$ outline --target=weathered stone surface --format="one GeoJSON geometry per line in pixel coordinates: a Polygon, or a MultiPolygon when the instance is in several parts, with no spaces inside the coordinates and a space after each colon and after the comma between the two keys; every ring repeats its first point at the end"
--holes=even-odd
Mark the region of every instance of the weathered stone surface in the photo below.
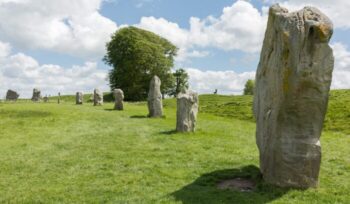
{"type": "Polygon", "coordinates": [[[96,89],[94,91],[94,106],[99,106],[103,105],[103,94],[100,90],[96,89]]]}
{"type": "Polygon", "coordinates": [[[333,52],[329,45],[329,41],[332,35],[333,29],[331,21],[316,8],[307,7],[297,12],[290,13],[279,5],[275,5],[270,8],[267,28],[259,65],[256,76],[256,86],[254,102],[254,111],[257,122],[256,138],[260,154],[260,168],[264,178],[267,182],[278,186],[303,188],[314,187],[318,186],[318,179],[321,157],[320,137],[328,102],[328,98],[334,64],[333,52]]]}
{"type": "Polygon", "coordinates": [[[19,98],[19,94],[15,91],[11,90],[8,90],[6,96],[6,100],[11,101],[15,101],[19,98]]]}
{"type": "Polygon", "coordinates": [[[122,110],[124,109],[123,102],[124,98],[124,94],[122,90],[120,89],[115,89],[113,93],[115,98],[115,105],[114,109],[117,110],[122,110]]]}
{"type": "Polygon", "coordinates": [[[162,117],[163,112],[162,101],[162,94],[160,90],[161,82],[161,80],[157,77],[159,76],[154,76],[151,81],[148,95],[148,101],[149,117],[162,117]]]}
{"type": "Polygon", "coordinates": [[[35,88],[34,90],[33,88],[33,92],[32,99],[31,100],[35,102],[37,102],[41,101],[42,97],[41,95],[41,91],[39,89],[35,88]]]}
{"type": "Polygon", "coordinates": [[[195,130],[197,118],[198,109],[199,103],[198,94],[194,92],[190,91],[185,91],[187,92],[181,93],[177,96],[177,117],[176,130],[179,132],[194,132],[195,130]]]}
{"type": "Polygon", "coordinates": [[[76,95],[76,105],[82,105],[83,103],[83,93],[81,92],[77,92],[76,95]]]}

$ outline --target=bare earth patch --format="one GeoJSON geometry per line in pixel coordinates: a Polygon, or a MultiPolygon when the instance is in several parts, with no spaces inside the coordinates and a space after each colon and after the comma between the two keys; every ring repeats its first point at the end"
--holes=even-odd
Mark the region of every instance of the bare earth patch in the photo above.
{"type": "Polygon", "coordinates": [[[250,192],[254,190],[256,186],[255,182],[249,179],[243,178],[233,178],[235,179],[225,180],[220,182],[217,186],[219,189],[224,190],[231,190],[243,192],[250,192]]]}

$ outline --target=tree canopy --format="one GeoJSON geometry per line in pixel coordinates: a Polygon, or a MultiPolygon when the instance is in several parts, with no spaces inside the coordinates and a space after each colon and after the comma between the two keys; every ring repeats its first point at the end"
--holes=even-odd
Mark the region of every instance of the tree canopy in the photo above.
{"type": "Polygon", "coordinates": [[[168,94],[175,97],[182,91],[188,88],[189,86],[188,81],[189,77],[187,72],[184,69],[180,68],[181,69],[177,69],[173,74],[173,75],[175,79],[175,83],[173,87],[168,94]]]}
{"type": "Polygon", "coordinates": [[[174,78],[171,69],[174,64],[174,58],[177,53],[178,48],[167,40],[151,32],[146,31],[132,26],[118,30],[112,37],[111,41],[106,44],[107,53],[104,58],[104,61],[113,68],[109,73],[109,81],[111,89],[119,88],[123,90],[125,95],[125,99],[134,101],[146,99],[150,81],[153,76],[156,75],[162,80],[161,90],[163,94],[167,92],[174,86],[174,78]]]}
{"type": "Polygon", "coordinates": [[[250,79],[250,80],[247,81],[245,85],[244,91],[244,95],[252,95],[254,94],[255,82],[255,81],[250,79]]]}

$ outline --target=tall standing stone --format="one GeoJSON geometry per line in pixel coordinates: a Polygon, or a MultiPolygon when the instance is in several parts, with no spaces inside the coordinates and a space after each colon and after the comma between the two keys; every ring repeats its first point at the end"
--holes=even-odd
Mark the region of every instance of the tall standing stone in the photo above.
{"type": "Polygon", "coordinates": [[[17,101],[18,97],[19,99],[19,95],[16,91],[10,90],[8,90],[6,96],[6,100],[11,101],[17,101]]]}
{"type": "Polygon", "coordinates": [[[94,106],[99,106],[103,105],[103,94],[100,90],[96,89],[94,91],[94,106]]]}
{"type": "Polygon", "coordinates": [[[83,93],[81,92],[77,92],[76,95],[76,105],[82,105],[83,103],[83,93]]]}
{"type": "Polygon", "coordinates": [[[30,99],[34,102],[38,102],[42,99],[41,92],[39,89],[35,88],[34,87],[33,92],[32,99],[30,99]]]}
{"type": "Polygon", "coordinates": [[[183,93],[180,93],[177,97],[177,117],[176,130],[179,132],[194,132],[195,130],[196,125],[199,102],[198,95],[197,93],[191,91],[187,91],[183,93]]]}
{"type": "Polygon", "coordinates": [[[162,101],[162,94],[160,90],[161,82],[161,81],[158,76],[154,76],[151,81],[150,84],[148,96],[148,101],[149,117],[162,117],[163,112],[162,101]]]}
{"type": "Polygon", "coordinates": [[[113,93],[115,98],[115,105],[114,109],[117,110],[122,110],[124,109],[123,102],[124,98],[124,94],[122,90],[120,89],[115,89],[113,93]]]}
{"type": "Polygon", "coordinates": [[[284,187],[308,188],[317,186],[320,167],[321,155],[320,137],[326,112],[334,62],[333,52],[329,45],[333,30],[332,22],[316,8],[306,7],[298,12],[288,13],[287,9],[281,8],[278,4],[270,7],[268,23],[256,77],[256,86],[254,102],[254,111],[257,122],[256,139],[260,154],[260,168],[264,178],[269,183],[284,187]]]}

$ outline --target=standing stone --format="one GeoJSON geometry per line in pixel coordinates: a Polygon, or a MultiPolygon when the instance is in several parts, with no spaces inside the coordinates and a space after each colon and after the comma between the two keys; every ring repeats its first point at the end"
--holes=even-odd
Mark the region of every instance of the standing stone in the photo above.
{"type": "Polygon", "coordinates": [[[11,101],[17,101],[18,97],[19,99],[19,95],[16,91],[10,90],[8,90],[6,96],[6,100],[11,101]]]}
{"type": "Polygon", "coordinates": [[[35,88],[34,90],[33,88],[33,95],[31,100],[34,102],[38,102],[42,99],[41,92],[39,89],[35,88]]]}
{"type": "Polygon", "coordinates": [[[160,90],[161,82],[161,80],[157,77],[159,76],[154,76],[151,81],[150,84],[148,96],[148,101],[149,117],[162,117],[163,108],[162,105],[162,94],[160,90]]]}
{"type": "Polygon", "coordinates": [[[77,92],[76,95],[76,105],[82,105],[83,103],[83,93],[81,92],[77,92]]]}
{"type": "Polygon", "coordinates": [[[320,167],[321,153],[320,137],[326,112],[334,62],[333,52],[329,45],[333,30],[332,22],[316,8],[306,7],[298,12],[288,13],[287,9],[281,8],[278,4],[270,7],[268,23],[256,77],[256,86],[254,102],[254,112],[257,122],[256,139],[260,154],[260,168],[266,182],[283,187],[290,187],[305,188],[317,186],[320,167]]]}
{"type": "Polygon", "coordinates": [[[176,130],[179,132],[194,132],[195,130],[196,125],[199,102],[198,95],[197,93],[191,91],[187,91],[183,93],[180,93],[177,97],[177,119],[176,130]]]}
{"type": "Polygon", "coordinates": [[[117,110],[121,110],[125,109],[123,107],[124,94],[122,90],[120,89],[115,89],[113,95],[114,93],[115,101],[115,105],[114,109],[117,110]]]}
{"type": "Polygon", "coordinates": [[[103,105],[103,94],[100,90],[96,89],[94,91],[94,106],[99,106],[103,105]]]}

